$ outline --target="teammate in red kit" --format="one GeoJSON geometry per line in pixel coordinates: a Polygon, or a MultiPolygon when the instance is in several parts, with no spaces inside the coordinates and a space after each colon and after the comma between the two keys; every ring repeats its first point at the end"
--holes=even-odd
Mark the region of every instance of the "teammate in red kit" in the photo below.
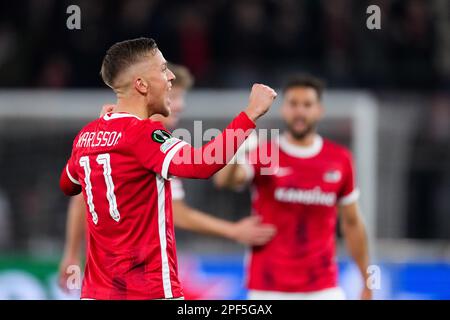
{"type": "MultiPolygon", "coordinates": [[[[321,81],[313,77],[306,76],[293,78],[284,89],[284,99],[280,110],[287,129],[278,141],[261,142],[255,150],[251,151],[245,164],[230,164],[214,176],[216,185],[220,187],[240,188],[248,182],[252,188],[252,207],[253,213],[262,217],[262,221],[276,226],[277,234],[266,245],[252,248],[248,266],[247,282],[250,299],[345,299],[344,293],[338,286],[338,273],[335,250],[335,236],[338,208],[341,215],[341,225],[348,249],[359,269],[366,284],[369,258],[364,224],[358,208],[358,200],[359,192],[355,184],[355,175],[350,152],[345,148],[322,137],[316,133],[317,124],[323,116],[323,108],[321,104],[323,85],[321,81]],[[266,159],[279,159],[275,166],[266,159]]],[[[372,294],[365,284],[361,295],[361,299],[370,299],[372,294]]]]}
{"type": "Polygon", "coordinates": [[[224,166],[255,127],[255,121],[269,109],[276,95],[275,91],[266,86],[257,84],[253,86],[248,107],[231,122],[222,134],[201,148],[195,149],[187,143],[175,138],[159,123],[148,119],[154,114],[170,115],[170,100],[168,96],[174,76],[153,39],[140,38],[117,43],[107,51],[102,64],[101,74],[104,82],[114,90],[117,96],[116,111],[90,123],[82,129],[74,140],[72,154],[61,175],[60,186],[66,195],[75,195],[82,192],[89,212],[88,221],[87,258],[81,296],[82,299],[163,299],[180,298],[184,295],[178,278],[176,250],[173,225],[170,177],[175,176],[190,178],[209,178],[224,166]],[[204,150],[217,150],[215,162],[206,158],[204,150]],[[230,148],[233,152],[219,152],[230,148]]]}
{"type": "MultiPolygon", "coordinates": [[[[247,245],[261,245],[270,240],[275,232],[273,226],[263,224],[254,217],[247,217],[234,222],[224,220],[190,207],[184,200],[184,189],[181,179],[173,178],[171,182],[171,189],[173,204],[173,218],[175,227],[199,233],[223,237],[247,245]]],[[[64,291],[68,291],[72,273],[72,266],[80,266],[83,240],[85,238],[86,208],[83,195],[81,194],[70,199],[67,215],[66,238],[63,257],[59,269],[59,285],[64,291]]],[[[171,104],[171,113],[167,118],[158,115],[151,118],[160,122],[169,129],[176,128],[185,104],[185,93],[192,85],[193,79],[188,69],[179,65],[169,64],[169,68],[174,74],[176,78],[172,81],[172,87],[169,93],[171,104]]],[[[109,112],[114,111],[114,105],[106,105],[102,111],[102,116],[109,112]]]]}

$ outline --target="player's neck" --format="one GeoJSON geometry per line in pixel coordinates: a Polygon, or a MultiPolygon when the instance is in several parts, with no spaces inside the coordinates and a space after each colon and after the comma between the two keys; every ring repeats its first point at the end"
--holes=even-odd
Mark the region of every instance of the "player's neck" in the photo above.
{"type": "Polygon", "coordinates": [[[117,102],[117,107],[115,108],[115,112],[124,112],[129,113],[138,117],[141,119],[145,119],[149,118],[150,115],[147,106],[145,102],[139,99],[135,99],[132,97],[118,97],[117,102]]]}
{"type": "Polygon", "coordinates": [[[286,132],[287,141],[292,144],[297,146],[304,147],[308,147],[313,145],[315,141],[316,136],[317,136],[316,132],[312,132],[308,134],[301,138],[295,138],[290,132],[286,132]]]}

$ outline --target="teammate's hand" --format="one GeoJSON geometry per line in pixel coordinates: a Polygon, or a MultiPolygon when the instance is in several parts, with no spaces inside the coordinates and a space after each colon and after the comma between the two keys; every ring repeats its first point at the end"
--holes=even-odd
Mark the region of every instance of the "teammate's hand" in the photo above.
{"type": "Polygon", "coordinates": [[[265,244],[272,239],[276,232],[275,226],[269,224],[265,224],[261,223],[260,217],[256,216],[251,216],[242,219],[235,223],[233,233],[233,240],[245,245],[260,246],[265,244]]]}
{"type": "Polygon", "coordinates": [[[259,84],[254,84],[251,91],[249,99],[249,103],[247,108],[245,111],[248,116],[251,120],[256,121],[260,117],[266,113],[269,109],[277,95],[277,93],[271,88],[265,85],[259,84]]]}
{"type": "Polygon", "coordinates": [[[69,291],[68,283],[68,279],[73,273],[71,272],[69,267],[74,265],[79,267],[81,268],[80,264],[80,260],[78,257],[64,256],[61,262],[59,267],[58,282],[59,286],[64,292],[68,293],[69,291]]]}
{"type": "Polygon", "coordinates": [[[373,294],[371,289],[367,288],[367,286],[364,286],[363,290],[362,290],[360,299],[363,300],[372,300],[372,298],[373,294]]]}
{"type": "Polygon", "coordinates": [[[100,113],[100,118],[104,116],[106,114],[113,111],[116,106],[117,105],[111,104],[105,104],[107,105],[103,105],[103,106],[100,113]]]}

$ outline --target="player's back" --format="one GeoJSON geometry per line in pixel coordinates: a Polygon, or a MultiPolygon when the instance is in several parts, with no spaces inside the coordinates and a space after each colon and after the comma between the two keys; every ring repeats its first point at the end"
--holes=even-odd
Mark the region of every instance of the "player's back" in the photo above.
{"type": "Polygon", "coordinates": [[[146,299],[180,297],[182,294],[178,279],[173,225],[171,209],[170,182],[151,171],[145,163],[152,154],[147,145],[141,143],[143,139],[151,140],[152,135],[165,134],[164,129],[160,123],[140,119],[128,113],[113,113],[92,122],[82,129],[74,142],[70,164],[82,186],[88,214],[88,252],[82,292],[82,298],[105,299],[146,299]]]}

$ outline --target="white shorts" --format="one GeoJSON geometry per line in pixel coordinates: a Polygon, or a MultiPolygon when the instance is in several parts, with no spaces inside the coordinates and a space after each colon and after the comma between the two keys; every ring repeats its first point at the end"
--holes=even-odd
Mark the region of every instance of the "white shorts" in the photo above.
{"type": "MultiPolygon", "coordinates": [[[[168,298],[154,299],[157,300],[184,300],[184,297],[179,297],[175,298],[168,298]]],[[[97,299],[87,298],[82,298],[79,300],[95,300],[97,299]]]]}
{"type": "Polygon", "coordinates": [[[318,291],[303,293],[280,292],[274,291],[249,290],[248,295],[248,300],[344,300],[346,299],[344,291],[339,287],[330,288],[318,291]]]}

